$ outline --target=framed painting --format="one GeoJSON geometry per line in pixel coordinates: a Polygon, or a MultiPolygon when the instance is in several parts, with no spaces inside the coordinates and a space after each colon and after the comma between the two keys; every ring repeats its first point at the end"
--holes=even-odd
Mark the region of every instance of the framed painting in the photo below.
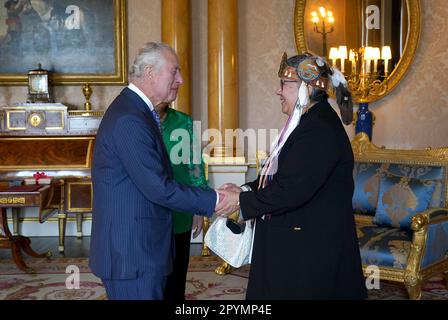
{"type": "Polygon", "coordinates": [[[126,35],[126,5],[125,0],[0,0],[0,85],[10,85],[27,84],[27,71],[35,69],[40,65],[51,72],[53,84],[79,84],[88,82],[98,84],[125,84],[127,80],[126,35]]]}

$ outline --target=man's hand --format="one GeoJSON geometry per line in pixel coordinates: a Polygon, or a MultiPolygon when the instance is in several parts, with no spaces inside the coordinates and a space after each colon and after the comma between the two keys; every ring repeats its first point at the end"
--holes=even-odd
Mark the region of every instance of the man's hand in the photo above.
{"type": "Polygon", "coordinates": [[[237,192],[242,192],[242,190],[238,185],[231,183],[226,183],[222,185],[218,190],[223,190],[237,192]]]}
{"type": "Polygon", "coordinates": [[[192,230],[193,232],[193,238],[195,238],[201,233],[203,226],[203,218],[202,216],[194,215],[193,218],[192,230]]]}
{"type": "Polygon", "coordinates": [[[215,212],[218,216],[222,216],[226,217],[228,216],[239,209],[239,193],[241,192],[230,191],[219,189],[218,189],[220,200],[219,204],[215,207],[215,212]]]}

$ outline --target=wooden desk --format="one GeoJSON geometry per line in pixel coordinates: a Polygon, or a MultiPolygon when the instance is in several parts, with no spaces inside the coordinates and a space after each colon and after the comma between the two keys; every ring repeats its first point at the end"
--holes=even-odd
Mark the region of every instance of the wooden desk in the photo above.
{"type": "MultiPolygon", "coordinates": [[[[92,212],[92,190],[90,176],[91,162],[95,136],[73,136],[69,135],[61,136],[3,136],[0,132],[0,181],[16,183],[33,176],[36,171],[44,172],[56,182],[52,204],[53,208],[58,208],[59,234],[59,252],[65,252],[65,238],[67,213],[75,213],[77,217],[78,237],[82,237],[82,213],[92,212]]],[[[43,223],[50,215],[38,220],[43,223]]]]}
{"type": "Polygon", "coordinates": [[[21,250],[25,251],[26,254],[33,257],[51,257],[51,252],[40,254],[36,253],[30,246],[31,241],[28,237],[17,235],[19,236],[13,236],[9,229],[7,218],[7,208],[39,207],[39,215],[46,210],[44,208],[47,203],[50,203],[54,188],[51,184],[45,186],[25,186],[13,187],[1,190],[0,191],[0,206],[1,210],[0,219],[0,248],[11,248],[13,259],[18,268],[23,271],[29,273],[34,273],[34,270],[28,267],[23,260],[21,254],[21,250]]]}
{"type": "MultiPolygon", "coordinates": [[[[65,249],[65,234],[68,213],[76,215],[77,233],[78,238],[83,237],[82,228],[83,214],[92,212],[92,203],[93,195],[91,181],[91,164],[93,149],[96,133],[104,112],[100,110],[68,110],[68,106],[58,103],[23,103],[4,106],[0,106],[0,183],[14,184],[31,177],[36,171],[43,172],[52,178],[56,183],[53,200],[53,208],[58,208],[59,246],[59,252],[63,253],[65,249]],[[40,119],[40,121],[31,121],[31,119],[40,119]]],[[[18,214],[13,210],[14,235],[18,233],[18,214]]],[[[39,217],[40,222],[45,221],[49,216],[43,218],[39,217]]]]}

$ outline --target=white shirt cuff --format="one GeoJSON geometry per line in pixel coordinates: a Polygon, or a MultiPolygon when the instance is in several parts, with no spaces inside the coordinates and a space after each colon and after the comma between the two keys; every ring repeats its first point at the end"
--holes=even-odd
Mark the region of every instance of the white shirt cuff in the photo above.
{"type": "Polygon", "coordinates": [[[215,191],[217,196],[215,207],[219,204],[220,196],[219,197],[219,193],[216,189],[215,191]]]}

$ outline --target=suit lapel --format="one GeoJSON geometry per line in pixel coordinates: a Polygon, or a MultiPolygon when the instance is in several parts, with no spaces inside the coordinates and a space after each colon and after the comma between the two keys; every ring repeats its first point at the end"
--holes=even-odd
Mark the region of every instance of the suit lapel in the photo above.
{"type": "Polygon", "coordinates": [[[147,104],[134,92],[128,88],[126,87],[127,88],[123,89],[122,94],[132,101],[132,105],[134,106],[141,111],[148,120],[148,122],[151,126],[151,128],[154,134],[158,134],[160,137],[160,132],[159,132],[157,124],[147,104]]]}
{"type": "Polygon", "coordinates": [[[154,118],[147,104],[133,91],[126,87],[121,93],[131,100],[132,104],[140,110],[145,118],[146,118],[151,130],[156,137],[156,142],[159,146],[159,150],[161,150],[161,156],[166,169],[168,170],[168,175],[173,178],[173,173],[170,160],[166,148],[164,144],[162,135],[154,118]]]}

